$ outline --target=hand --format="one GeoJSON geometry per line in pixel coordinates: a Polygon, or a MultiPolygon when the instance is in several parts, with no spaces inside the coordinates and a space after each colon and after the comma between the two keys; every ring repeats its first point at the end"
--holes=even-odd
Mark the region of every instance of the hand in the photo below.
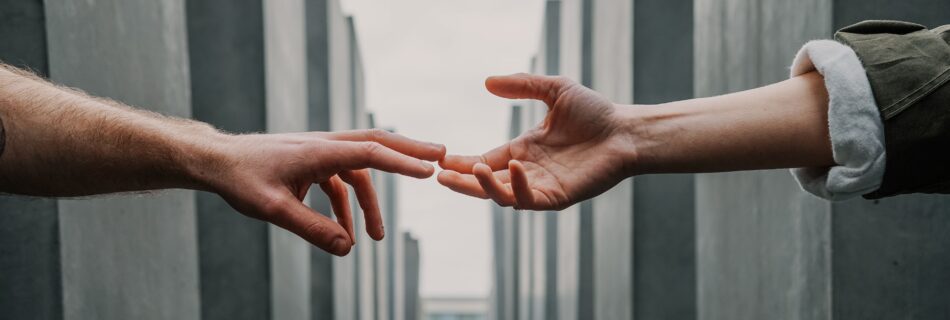
{"type": "Polygon", "coordinates": [[[439,173],[438,181],[453,190],[465,194],[486,199],[490,198],[502,206],[513,206],[517,209],[544,210],[560,210],[580,201],[601,194],[628,176],[628,162],[636,156],[632,142],[622,134],[622,125],[617,115],[618,109],[613,103],[597,93],[566,78],[520,74],[486,79],[486,88],[497,96],[514,99],[527,98],[543,101],[548,107],[548,112],[543,122],[511,141],[480,156],[446,156],[439,165],[446,170],[439,173]]]}
{"type": "Polygon", "coordinates": [[[445,146],[416,141],[390,132],[376,129],[341,132],[318,132],[229,136],[220,146],[215,166],[203,171],[210,189],[218,193],[234,208],[245,215],[272,223],[296,234],[313,244],[331,253],[342,256],[347,254],[355,243],[355,238],[347,188],[344,183],[352,186],[365,216],[367,233],[377,241],[384,237],[383,224],[368,167],[419,178],[430,177],[434,172],[434,166],[422,160],[436,161],[445,155],[445,146]],[[338,224],[301,203],[312,185],[317,183],[328,196],[338,224]]]}

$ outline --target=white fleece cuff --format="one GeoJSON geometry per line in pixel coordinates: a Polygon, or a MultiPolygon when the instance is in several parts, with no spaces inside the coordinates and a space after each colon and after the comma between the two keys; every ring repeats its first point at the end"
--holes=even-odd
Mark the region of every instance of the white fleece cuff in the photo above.
{"type": "Polygon", "coordinates": [[[829,168],[824,167],[791,169],[792,173],[802,188],[806,191],[820,197],[831,200],[842,200],[865,194],[877,190],[881,184],[885,169],[884,127],[865,71],[854,51],[847,46],[831,40],[818,40],[806,43],[797,54],[791,67],[791,78],[815,70],[824,76],[825,85],[829,94],[828,119],[834,160],[838,164],[829,168]]]}

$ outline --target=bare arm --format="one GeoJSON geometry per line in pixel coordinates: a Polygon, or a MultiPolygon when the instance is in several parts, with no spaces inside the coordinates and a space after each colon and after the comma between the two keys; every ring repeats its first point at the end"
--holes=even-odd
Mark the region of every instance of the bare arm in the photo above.
{"type": "Polygon", "coordinates": [[[420,178],[430,176],[435,169],[424,160],[435,161],[444,155],[444,146],[413,140],[381,130],[279,134],[233,135],[221,133],[204,123],[165,116],[132,108],[113,101],[92,97],[78,91],[53,85],[16,69],[0,65],[0,117],[4,125],[6,148],[0,156],[0,192],[40,196],[74,196],[169,188],[186,188],[216,192],[243,214],[273,223],[297,234],[312,243],[334,254],[345,255],[355,242],[346,184],[352,185],[366,216],[367,232],[377,241],[384,236],[378,205],[367,168],[375,168],[420,178]],[[338,223],[315,212],[301,203],[312,184],[319,184],[330,198],[338,223]]]}
{"type": "Polygon", "coordinates": [[[508,143],[480,156],[447,156],[440,164],[446,170],[439,174],[439,182],[456,191],[478,197],[490,198],[502,205],[537,210],[562,209],[579,201],[598,195],[630,176],[649,173],[706,172],[834,165],[827,124],[827,95],[820,75],[814,72],[768,86],[727,95],[648,106],[616,105],[593,91],[564,78],[523,75],[490,78],[485,84],[492,93],[507,98],[530,98],[544,101],[550,109],[543,123],[508,143]]]}

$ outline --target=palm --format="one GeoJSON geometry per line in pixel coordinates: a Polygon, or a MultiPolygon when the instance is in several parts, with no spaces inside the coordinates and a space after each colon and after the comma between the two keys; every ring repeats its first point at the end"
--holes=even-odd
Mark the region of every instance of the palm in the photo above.
{"type": "Polygon", "coordinates": [[[457,191],[475,196],[494,199],[502,205],[510,205],[527,209],[562,209],[581,200],[594,196],[612,187],[623,177],[622,142],[613,134],[616,130],[613,104],[595,92],[562,78],[527,76],[516,76],[493,83],[489,81],[489,89],[500,96],[512,98],[526,97],[544,100],[550,110],[543,122],[512,141],[479,157],[448,156],[441,165],[449,170],[440,174],[440,182],[457,191]]]}

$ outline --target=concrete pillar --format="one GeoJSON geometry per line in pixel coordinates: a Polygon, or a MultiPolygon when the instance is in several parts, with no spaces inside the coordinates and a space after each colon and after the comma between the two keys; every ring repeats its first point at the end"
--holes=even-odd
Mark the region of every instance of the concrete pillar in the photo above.
{"type": "MultiPolygon", "coordinates": [[[[332,118],[331,95],[344,93],[331,93],[331,50],[338,45],[331,42],[331,17],[343,16],[334,0],[315,0],[305,2],[306,25],[308,109],[308,129],[314,131],[330,131],[332,127],[332,118]]],[[[310,249],[311,262],[310,291],[312,319],[327,319],[334,317],[337,296],[334,281],[338,273],[334,267],[334,256],[316,247],[310,249]]],[[[309,194],[312,208],[329,217],[333,217],[330,201],[320,188],[312,188],[309,194]]]]}
{"type": "MultiPolygon", "coordinates": [[[[189,53],[191,64],[192,110],[195,119],[209,123],[222,130],[239,133],[261,132],[266,130],[263,4],[261,0],[243,0],[239,1],[187,1],[189,53]]],[[[267,223],[244,216],[233,209],[215,193],[197,192],[197,213],[200,269],[201,309],[202,319],[265,319],[271,317],[271,282],[269,230],[267,223]]]]}
{"type": "MultiPolygon", "coordinates": [[[[656,175],[640,176],[633,179],[633,211],[634,215],[633,234],[633,293],[634,319],[696,319],[695,302],[695,232],[694,181],[693,175],[679,175],[656,175]]],[[[633,8],[633,99],[636,104],[654,104],[691,98],[693,94],[693,49],[693,0],[635,0],[633,8]]]]}
{"type": "MultiPolygon", "coordinates": [[[[625,319],[633,317],[633,308],[630,298],[633,294],[633,250],[630,246],[633,240],[633,187],[630,180],[626,180],[600,196],[592,200],[593,223],[593,284],[595,319],[625,319]]],[[[632,103],[632,61],[633,17],[632,0],[592,0],[592,17],[597,17],[592,21],[591,58],[591,87],[617,103],[632,103]]]]}
{"type": "MultiPolygon", "coordinates": [[[[17,196],[3,195],[0,199],[0,273],[8,276],[0,277],[0,309],[12,318],[62,319],[62,295],[59,223],[58,216],[58,201],[51,199],[37,199],[17,196]]],[[[3,0],[0,5],[4,10],[4,19],[0,19],[0,38],[7,39],[0,44],[0,61],[17,67],[29,69],[42,76],[48,76],[48,59],[44,3],[39,0],[27,1],[3,0]]]]}
{"type": "MultiPolygon", "coordinates": [[[[789,319],[945,317],[949,312],[944,302],[950,293],[940,284],[950,263],[945,257],[949,238],[937,230],[950,220],[939,212],[949,204],[945,197],[920,195],[896,197],[880,201],[857,199],[839,203],[830,203],[803,193],[785,170],[699,175],[696,182],[698,314],[707,319],[761,318],[782,315],[789,319]]],[[[787,67],[798,48],[808,39],[830,38],[835,29],[867,18],[912,20],[933,26],[947,22],[950,5],[944,1],[880,2],[829,0],[796,1],[741,1],[697,0],[696,4],[695,45],[695,73],[696,95],[705,96],[740,90],[779,81],[787,77],[787,67]]]]}
{"type": "MultiPolygon", "coordinates": [[[[510,208],[503,208],[492,203],[492,217],[493,225],[492,229],[493,247],[493,272],[494,278],[490,303],[494,319],[517,319],[519,313],[521,276],[519,268],[520,254],[520,241],[519,237],[520,213],[516,212],[510,208]]],[[[517,137],[521,132],[521,123],[522,107],[514,104],[511,109],[509,138],[517,137]]]]}
{"type": "MultiPolygon", "coordinates": [[[[268,132],[291,132],[306,131],[308,126],[307,68],[301,67],[306,65],[305,7],[303,0],[288,1],[284,0],[265,0],[263,8],[264,36],[265,52],[266,124],[268,132]]],[[[270,242],[272,307],[271,316],[275,319],[309,319],[311,315],[309,291],[310,287],[310,244],[292,233],[275,226],[270,226],[270,242]]]]}
{"type": "MultiPolygon", "coordinates": [[[[198,261],[194,191],[164,191],[150,195],[116,196],[86,200],[59,200],[59,249],[62,260],[62,290],[64,318],[164,318],[199,319],[198,261]]],[[[94,95],[107,97],[169,115],[187,117],[191,115],[191,97],[184,1],[147,2],[103,1],[92,3],[76,3],[68,1],[45,1],[49,71],[52,80],[65,85],[78,87],[94,95]]]]}
{"type": "Polygon", "coordinates": [[[403,293],[405,301],[405,315],[404,319],[410,320],[421,319],[419,284],[420,280],[420,250],[418,240],[414,238],[408,233],[402,233],[405,245],[405,271],[402,275],[405,280],[405,285],[403,293]]]}

